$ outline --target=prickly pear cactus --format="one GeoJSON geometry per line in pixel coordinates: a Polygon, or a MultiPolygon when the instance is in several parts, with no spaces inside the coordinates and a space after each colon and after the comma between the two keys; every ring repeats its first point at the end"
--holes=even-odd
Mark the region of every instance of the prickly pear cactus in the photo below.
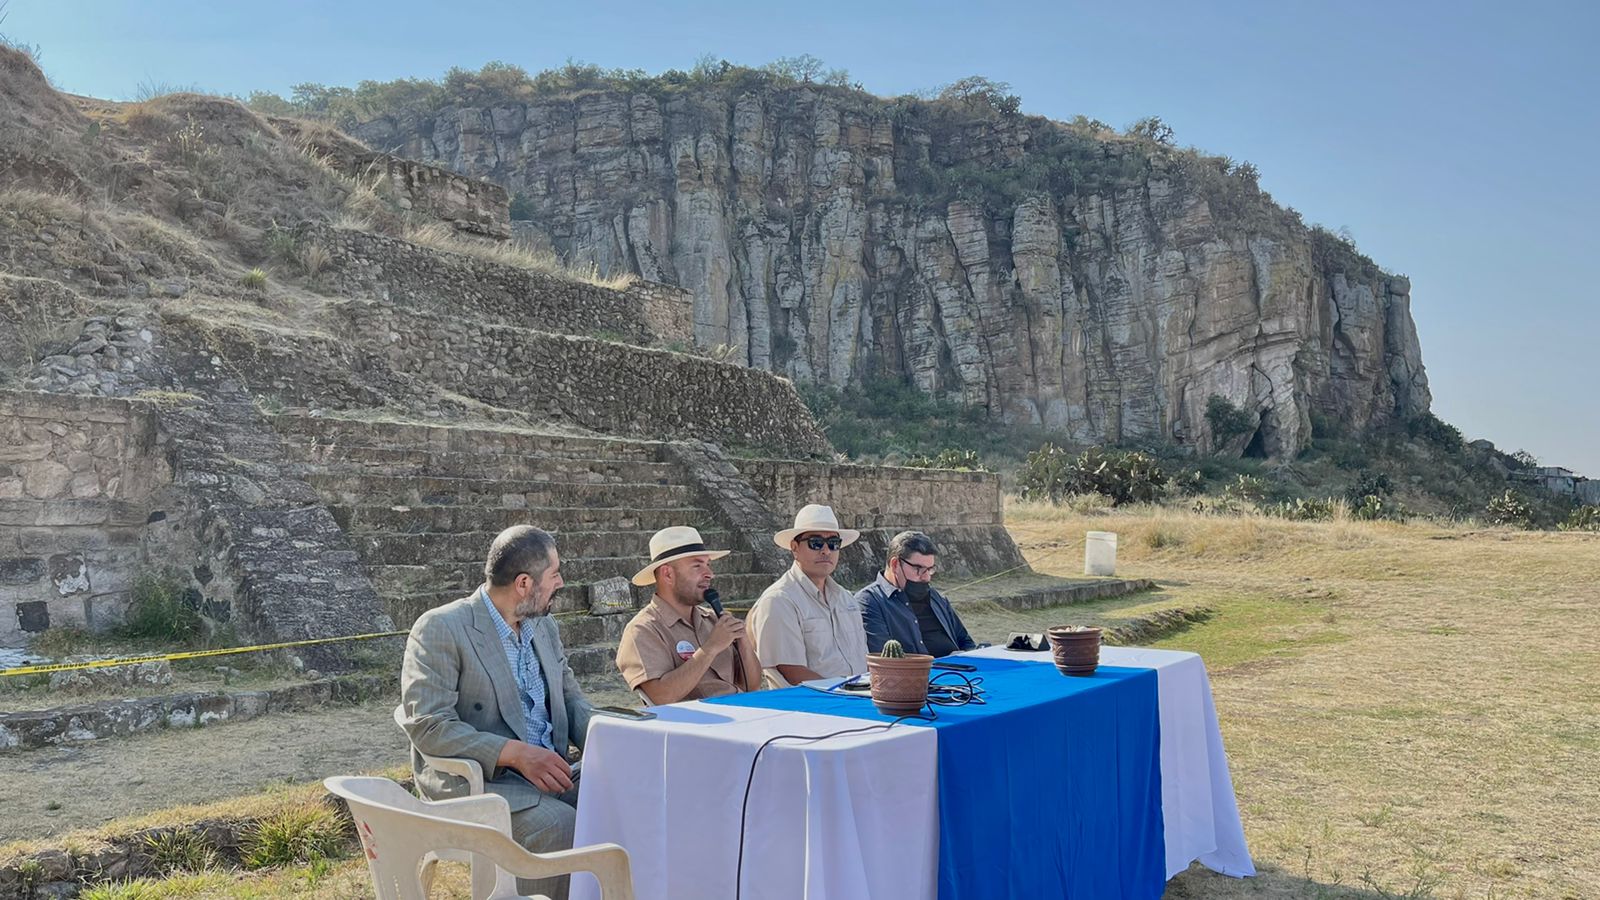
{"type": "Polygon", "coordinates": [[[897,640],[887,640],[881,648],[880,655],[883,658],[903,658],[905,655],[902,645],[897,640]]]}

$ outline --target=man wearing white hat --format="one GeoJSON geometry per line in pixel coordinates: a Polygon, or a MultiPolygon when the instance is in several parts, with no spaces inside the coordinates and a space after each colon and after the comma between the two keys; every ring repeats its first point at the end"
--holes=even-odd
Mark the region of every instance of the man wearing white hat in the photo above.
{"type": "Polygon", "coordinates": [[[629,621],[619,644],[615,663],[630,689],[642,691],[657,705],[760,689],[761,669],[752,640],[745,639],[745,624],[736,617],[711,611],[701,606],[713,578],[710,562],[728,555],[729,551],[708,550],[696,528],[670,527],[653,534],[649,544],[651,561],[631,579],[636,586],[655,585],[655,596],[629,621]]]}
{"type": "Polygon", "coordinates": [[[750,612],[749,623],[769,687],[783,687],[818,678],[833,678],[865,673],[867,648],[861,610],[855,598],[832,579],[841,551],[859,538],[859,531],[841,528],[832,508],[812,503],[802,508],[795,518],[794,527],[775,533],[774,542],[792,553],[795,561],[791,568],[763,593],[750,612]]]}

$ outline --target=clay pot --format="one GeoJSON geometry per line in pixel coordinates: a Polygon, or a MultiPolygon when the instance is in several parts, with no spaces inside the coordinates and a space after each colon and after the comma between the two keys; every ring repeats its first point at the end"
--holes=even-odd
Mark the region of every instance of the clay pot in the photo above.
{"type": "Polygon", "coordinates": [[[867,658],[870,679],[871,699],[879,711],[887,715],[900,716],[914,715],[921,711],[926,702],[933,655],[909,654],[899,658],[887,658],[871,653],[867,658]]]}
{"type": "Polygon", "coordinates": [[[1057,626],[1048,629],[1047,634],[1052,650],[1055,665],[1062,674],[1072,676],[1085,676],[1093,674],[1098,667],[1102,633],[1101,628],[1093,627],[1078,631],[1071,630],[1070,626],[1057,626]]]}

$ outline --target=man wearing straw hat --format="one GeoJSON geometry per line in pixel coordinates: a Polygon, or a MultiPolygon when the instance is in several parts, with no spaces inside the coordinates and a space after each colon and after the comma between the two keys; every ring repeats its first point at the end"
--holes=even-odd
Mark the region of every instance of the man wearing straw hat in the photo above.
{"type": "Polygon", "coordinates": [[[866,672],[866,637],[858,601],[832,578],[841,550],[859,539],[859,531],[841,528],[831,507],[813,504],[803,507],[795,518],[794,527],[775,533],[774,542],[792,553],[795,561],[788,571],[763,593],[750,612],[749,623],[769,687],[783,687],[814,679],[842,677],[866,672]]]}
{"type": "Polygon", "coordinates": [[[696,528],[670,527],[657,532],[648,543],[652,560],[631,579],[636,586],[655,585],[654,597],[629,622],[619,644],[615,663],[630,689],[641,691],[657,705],[760,689],[761,669],[752,641],[745,639],[745,624],[733,615],[720,614],[700,606],[714,578],[710,563],[729,554],[726,550],[708,550],[696,528]]]}

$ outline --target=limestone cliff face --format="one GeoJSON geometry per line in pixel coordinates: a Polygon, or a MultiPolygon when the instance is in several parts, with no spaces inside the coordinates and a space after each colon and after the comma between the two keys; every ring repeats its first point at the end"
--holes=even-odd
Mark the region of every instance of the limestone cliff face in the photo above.
{"type": "Polygon", "coordinates": [[[1306,445],[1312,411],[1358,429],[1426,410],[1430,402],[1404,278],[1389,276],[1337,243],[1314,235],[1261,194],[1195,176],[1206,164],[1191,155],[1104,134],[1077,138],[1078,162],[1062,163],[1063,126],[1035,118],[997,115],[941,119],[858,93],[807,86],[746,91],[712,90],[655,96],[601,91],[507,107],[459,108],[364,123],[354,133],[373,146],[497,181],[531,205],[530,235],[570,259],[680,285],[695,294],[695,334],[701,344],[733,344],[752,366],[842,387],[878,375],[907,378],[927,392],[982,406],[1000,421],[1046,425],[1082,441],[1169,440],[1210,446],[1204,406],[1217,393],[1259,415],[1260,427],[1233,446],[1284,456],[1306,445]],[[1013,190],[1006,179],[1055,166],[1032,190],[1013,190]],[[970,180],[952,190],[952,172],[970,180]]]}

